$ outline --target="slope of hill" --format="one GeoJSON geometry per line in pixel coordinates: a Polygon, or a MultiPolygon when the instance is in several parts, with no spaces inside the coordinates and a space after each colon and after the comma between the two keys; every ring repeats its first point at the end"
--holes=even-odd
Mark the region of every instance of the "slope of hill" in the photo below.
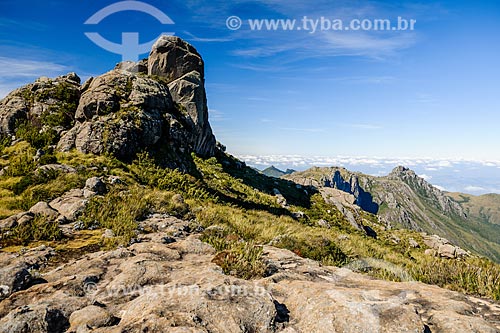
{"type": "Polygon", "coordinates": [[[381,218],[388,228],[402,228],[436,234],[476,253],[481,254],[500,262],[500,230],[499,226],[487,222],[478,215],[467,216],[466,212],[462,206],[444,193],[416,175],[413,171],[403,167],[397,167],[386,177],[377,177],[351,172],[343,168],[312,168],[303,172],[297,172],[291,175],[282,177],[304,185],[311,185],[318,188],[327,187],[335,188],[354,195],[356,199],[355,203],[365,211],[375,214],[381,218]]]}
{"type": "Polygon", "coordinates": [[[472,195],[468,194],[458,193],[445,193],[450,197],[459,203],[464,207],[466,211],[468,216],[477,220],[487,223],[498,225],[500,225],[500,194],[489,194],[477,196],[472,195]]]}

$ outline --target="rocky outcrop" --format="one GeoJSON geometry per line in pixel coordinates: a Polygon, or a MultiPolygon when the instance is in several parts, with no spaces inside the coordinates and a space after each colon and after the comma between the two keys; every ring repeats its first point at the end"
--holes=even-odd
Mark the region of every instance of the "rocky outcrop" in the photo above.
{"type": "Polygon", "coordinates": [[[467,217],[463,209],[459,204],[448,197],[440,190],[430,184],[422,178],[420,177],[413,171],[408,168],[402,166],[398,166],[392,170],[388,177],[390,179],[400,180],[409,185],[412,189],[416,189],[422,193],[422,195],[428,198],[433,202],[444,212],[455,215],[461,218],[465,218],[467,217]]]}
{"type": "Polygon", "coordinates": [[[426,254],[451,259],[462,259],[471,255],[469,252],[459,247],[452,244],[448,240],[437,235],[428,235],[423,233],[424,244],[430,248],[430,251],[426,251],[426,254]]]}
{"type": "Polygon", "coordinates": [[[189,120],[189,125],[192,129],[194,149],[198,154],[206,156],[212,156],[215,152],[216,141],[208,121],[208,109],[206,95],[202,76],[198,71],[193,71],[188,73],[176,80],[168,84],[169,89],[172,95],[173,100],[180,105],[180,110],[182,114],[187,115],[186,119],[189,120]]]}
{"type": "Polygon", "coordinates": [[[193,71],[199,73],[200,75],[201,82],[204,82],[204,63],[201,57],[195,48],[178,37],[174,36],[162,36],[154,44],[148,59],[148,75],[156,75],[163,78],[168,82],[171,82],[193,71]]]}
{"type": "Polygon", "coordinates": [[[325,168],[314,167],[308,170],[283,176],[283,178],[293,181],[300,185],[313,186],[319,189],[326,201],[334,204],[337,208],[353,226],[362,223],[357,217],[356,209],[360,209],[377,215],[380,223],[385,224],[386,229],[394,229],[403,228],[431,234],[436,234],[449,240],[454,249],[443,246],[442,251],[437,248],[433,249],[433,253],[442,257],[457,258],[464,256],[462,248],[485,255],[496,261],[500,260],[499,252],[491,248],[491,237],[484,232],[479,226],[475,228],[474,238],[463,227],[469,224],[474,225],[475,221],[470,221],[461,205],[420,177],[413,171],[405,167],[400,166],[393,169],[389,175],[384,177],[376,177],[348,171],[344,168],[335,167],[325,168]],[[354,205],[347,201],[351,201],[354,197],[354,205]],[[457,247],[459,252],[454,252],[457,247]]]}
{"type": "Polygon", "coordinates": [[[319,189],[322,196],[326,203],[333,204],[344,216],[349,223],[356,229],[360,230],[364,230],[364,225],[363,227],[362,221],[357,212],[358,207],[355,206],[356,200],[355,196],[346,192],[336,189],[328,187],[324,187],[319,189]]]}
{"type": "Polygon", "coordinates": [[[210,246],[200,241],[190,222],[162,215],[155,215],[139,223],[153,232],[139,236],[136,243],[127,247],[87,254],[56,267],[50,264],[50,258],[56,254],[47,247],[31,249],[22,255],[11,253],[0,253],[2,283],[9,281],[3,288],[11,292],[0,301],[0,331],[13,333],[70,332],[270,332],[434,332],[498,332],[500,311],[498,304],[416,282],[399,283],[375,280],[346,268],[326,267],[314,261],[302,258],[287,250],[264,245],[263,257],[268,273],[267,277],[248,281],[225,275],[213,261],[216,251],[210,246]]]}
{"type": "Polygon", "coordinates": [[[98,77],[89,79],[81,87],[79,78],[73,73],[55,79],[41,78],[34,83],[14,91],[0,102],[0,135],[15,135],[17,126],[23,121],[28,121],[30,126],[35,126],[42,131],[49,130],[54,131],[58,150],[67,151],[74,149],[83,153],[101,154],[109,153],[125,161],[132,160],[140,151],[161,152],[165,166],[185,168],[185,156],[192,152],[205,157],[214,156],[216,149],[216,141],[209,124],[208,111],[204,81],[204,71],[203,60],[194,47],[177,37],[162,36],[154,45],[149,58],[136,63],[127,62],[117,65],[116,69],[98,77]]]}
{"type": "Polygon", "coordinates": [[[58,149],[62,151],[68,151],[74,148],[81,152],[94,154],[111,153],[124,160],[132,158],[141,150],[150,150],[163,138],[168,138],[168,128],[166,122],[166,116],[174,110],[174,105],[167,87],[150,78],[140,77],[127,72],[115,70],[92,80],[87,89],[83,92],[75,117],[77,121],[76,125],[63,136],[58,145],[58,149]]]}
{"type": "Polygon", "coordinates": [[[51,126],[53,130],[60,132],[71,127],[74,120],[74,113],[80,97],[80,79],[74,72],[69,74],[52,79],[45,77],[41,77],[33,83],[13,91],[2,100],[0,102],[0,134],[9,135],[14,135],[17,126],[24,121],[30,121],[41,130],[45,130],[43,126],[51,126]],[[56,119],[50,119],[51,116],[56,119]]]}
{"type": "MultiPolygon", "coordinates": [[[[88,205],[89,199],[96,196],[105,194],[107,190],[107,186],[104,180],[98,177],[92,177],[87,180],[84,189],[73,189],[54,199],[49,203],[41,201],[31,207],[29,211],[20,213],[9,217],[0,221],[0,231],[3,232],[14,228],[17,226],[29,223],[37,216],[41,216],[49,222],[60,224],[67,224],[77,221],[80,216],[88,205]]],[[[108,182],[112,182],[114,180],[109,178],[108,182]]]]}
{"type": "Polygon", "coordinates": [[[322,168],[313,167],[309,171],[292,173],[293,174],[284,176],[285,179],[293,180],[295,182],[301,185],[308,186],[313,186],[317,188],[333,188],[353,195],[355,199],[355,204],[362,208],[364,210],[371,213],[376,214],[379,208],[379,204],[373,201],[373,198],[367,187],[369,187],[369,179],[363,175],[350,172],[344,168],[322,168]]]}

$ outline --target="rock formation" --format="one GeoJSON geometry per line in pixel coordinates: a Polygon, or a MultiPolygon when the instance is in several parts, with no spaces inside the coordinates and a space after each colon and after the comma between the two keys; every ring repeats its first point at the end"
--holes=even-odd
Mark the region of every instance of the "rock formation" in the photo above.
{"type": "Polygon", "coordinates": [[[107,252],[95,252],[56,267],[49,263],[55,254],[52,249],[44,246],[33,249],[22,255],[0,253],[3,300],[0,304],[0,331],[12,333],[37,332],[57,333],[68,332],[243,332],[317,332],[360,332],[452,332],[499,332],[499,304],[416,282],[397,283],[377,280],[355,273],[347,268],[325,267],[314,261],[301,258],[289,251],[268,246],[264,246],[264,257],[270,273],[267,277],[249,281],[225,275],[212,260],[216,250],[200,241],[188,222],[171,217],[152,216],[140,225],[157,231],[140,237],[135,244],[107,252]]]}
{"type": "MultiPolygon", "coordinates": [[[[308,170],[283,176],[284,179],[291,180],[301,185],[315,187],[321,191],[325,200],[335,204],[353,226],[360,225],[360,220],[355,218],[356,208],[377,215],[380,221],[385,223],[388,229],[403,228],[431,234],[436,234],[463,248],[488,256],[496,261],[500,261],[500,245],[491,243],[488,233],[479,226],[475,230],[474,237],[469,237],[470,233],[464,226],[473,226],[477,223],[468,218],[463,208],[460,204],[449,197],[442,191],[433,186],[406,167],[398,166],[386,177],[376,177],[349,171],[340,167],[322,168],[314,167],[308,170]],[[350,195],[354,198],[354,205],[344,201],[344,196],[339,195],[337,191],[350,195]]],[[[450,254],[446,257],[456,257],[456,255],[450,254]]]]}
{"type": "Polygon", "coordinates": [[[177,166],[176,163],[183,160],[182,155],[193,152],[205,157],[214,156],[216,149],[216,143],[208,119],[208,111],[204,81],[204,63],[194,47],[177,37],[162,36],[154,45],[149,58],[147,71],[151,76],[145,74],[145,62],[121,64],[114,70],[95,78],[91,78],[81,86],[79,77],[72,73],[52,80],[43,78],[34,83],[13,92],[0,102],[0,134],[15,135],[16,127],[20,121],[28,121],[31,126],[37,126],[42,130],[50,114],[63,115],[69,118],[57,127],[57,150],[68,151],[75,149],[80,152],[97,154],[110,153],[123,160],[130,160],[140,151],[161,151],[166,158],[165,164],[177,166]]]}

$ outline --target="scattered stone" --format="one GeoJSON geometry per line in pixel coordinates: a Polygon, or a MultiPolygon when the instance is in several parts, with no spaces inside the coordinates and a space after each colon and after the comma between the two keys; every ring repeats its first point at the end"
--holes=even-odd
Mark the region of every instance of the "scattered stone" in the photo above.
{"type": "Polygon", "coordinates": [[[457,258],[465,258],[471,256],[470,252],[467,251],[461,248],[457,247],[455,249],[455,254],[457,258]]]}
{"type": "Polygon", "coordinates": [[[350,239],[348,235],[342,234],[343,235],[339,235],[337,239],[340,241],[348,240],[350,239]]]}
{"type": "Polygon", "coordinates": [[[112,185],[122,184],[126,184],[124,182],[120,177],[116,176],[109,176],[108,179],[108,183],[112,185]]]}
{"type": "Polygon", "coordinates": [[[329,222],[323,219],[321,219],[317,222],[318,226],[329,229],[331,228],[331,226],[329,222]]]}
{"type": "Polygon", "coordinates": [[[29,209],[29,213],[31,213],[35,215],[40,215],[45,217],[50,220],[56,220],[59,215],[59,213],[51,207],[48,203],[44,202],[39,202],[29,209]]]}
{"type": "Polygon", "coordinates": [[[30,222],[34,219],[34,214],[30,212],[23,212],[9,217],[0,221],[0,231],[11,229],[19,225],[23,225],[30,222]]]}
{"type": "Polygon", "coordinates": [[[97,195],[101,195],[106,194],[107,190],[106,185],[102,180],[100,177],[93,177],[88,179],[85,183],[85,187],[83,190],[83,194],[85,197],[89,197],[85,195],[85,190],[86,190],[97,195]]]}
{"type": "Polygon", "coordinates": [[[171,198],[172,203],[179,205],[184,204],[185,202],[183,196],[179,194],[175,194],[174,196],[173,194],[172,200],[171,198]]]}
{"type": "Polygon", "coordinates": [[[415,248],[420,248],[420,245],[419,244],[415,239],[411,238],[410,237],[409,242],[410,247],[415,248]]]}
{"type": "Polygon", "coordinates": [[[111,238],[115,237],[115,233],[110,229],[105,229],[105,231],[103,233],[103,238],[111,238]]]}
{"type": "Polygon", "coordinates": [[[400,244],[401,240],[400,238],[394,235],[393,234],[390,238],[391,242],[397,245],[398,244],[400,244]]]}
{"type": "Polygon", "coordinates": [[[35,304],[22,307],[17,310],[12,311],[5,317],[0,320],[0,332],[19,333],[31,332],[36,333],[64,333],[69,327],[69,321],[62,311],[57,308],[49,306],[45,304],[35,304]]]}
{"type": "Polygon", "coordinates": [[[67,165],[59,164],[49,164],[38,167],[35,172],[37,174],[43,174],[49,172],[73,173],[76,173],[76,170],[74,168],[67,165]]]}
{"type": "Polygon", "coordinates": [[[90,305],[82,309],[76,311],[71,314],[69,318],[69,322],[71,326],[69,331],[75,331],[77,332],[83,328],[94,329],[110,326],[116,325],[118,321],[117,318],[110,314],[109,311],[102,307],[94,305],[90,305]]]}
{"type": "Polygon", "coordinates": [[[89,201],[84,198],[84,191],[79,189],[75,189],[67,192],[61,197],[57,198],[50,202],[50,206],[52,207],[68,221],[66,222],[72,222],[77,220],[79,216],[83,213],[89,201]]]}
{"type": "Polygon", "coordinates": [[[438,249],[438,255],[441,257],[452,259],[454,259],[456,256],[456,247],[450,244],[442,244],[444,245],[440,245],[438,249]]]}

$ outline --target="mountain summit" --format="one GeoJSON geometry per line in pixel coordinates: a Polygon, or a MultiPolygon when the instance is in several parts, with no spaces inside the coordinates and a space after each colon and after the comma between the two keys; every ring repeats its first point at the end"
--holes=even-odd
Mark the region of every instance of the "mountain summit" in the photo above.
{"type": "Polygon", "coordinates": [[[20,124],[46,133],[51,144],[57,145],[57,150],[65,152],[75,149],[80,152],[98,154],[109,153],[123,160],[130,160],[139,152],[144,150],[164,154],[166,165],[179,166],[179,161],[185,160],[184,155],[194,152],[205,157],[215,156],[216,144],[208,119],[208,112],[204,80],[204,67],[203,60],[194,47],[177,37],[162,36],[154,45],[148,59],[143,60],[136,64],[130,62],[119,64],[116,69],[95,78],[90,78],[81,86],[79,76],[73,73],[54,79],[42,78],[9,94],[0,104],[0,134],[14,135],[20,124]]]}

